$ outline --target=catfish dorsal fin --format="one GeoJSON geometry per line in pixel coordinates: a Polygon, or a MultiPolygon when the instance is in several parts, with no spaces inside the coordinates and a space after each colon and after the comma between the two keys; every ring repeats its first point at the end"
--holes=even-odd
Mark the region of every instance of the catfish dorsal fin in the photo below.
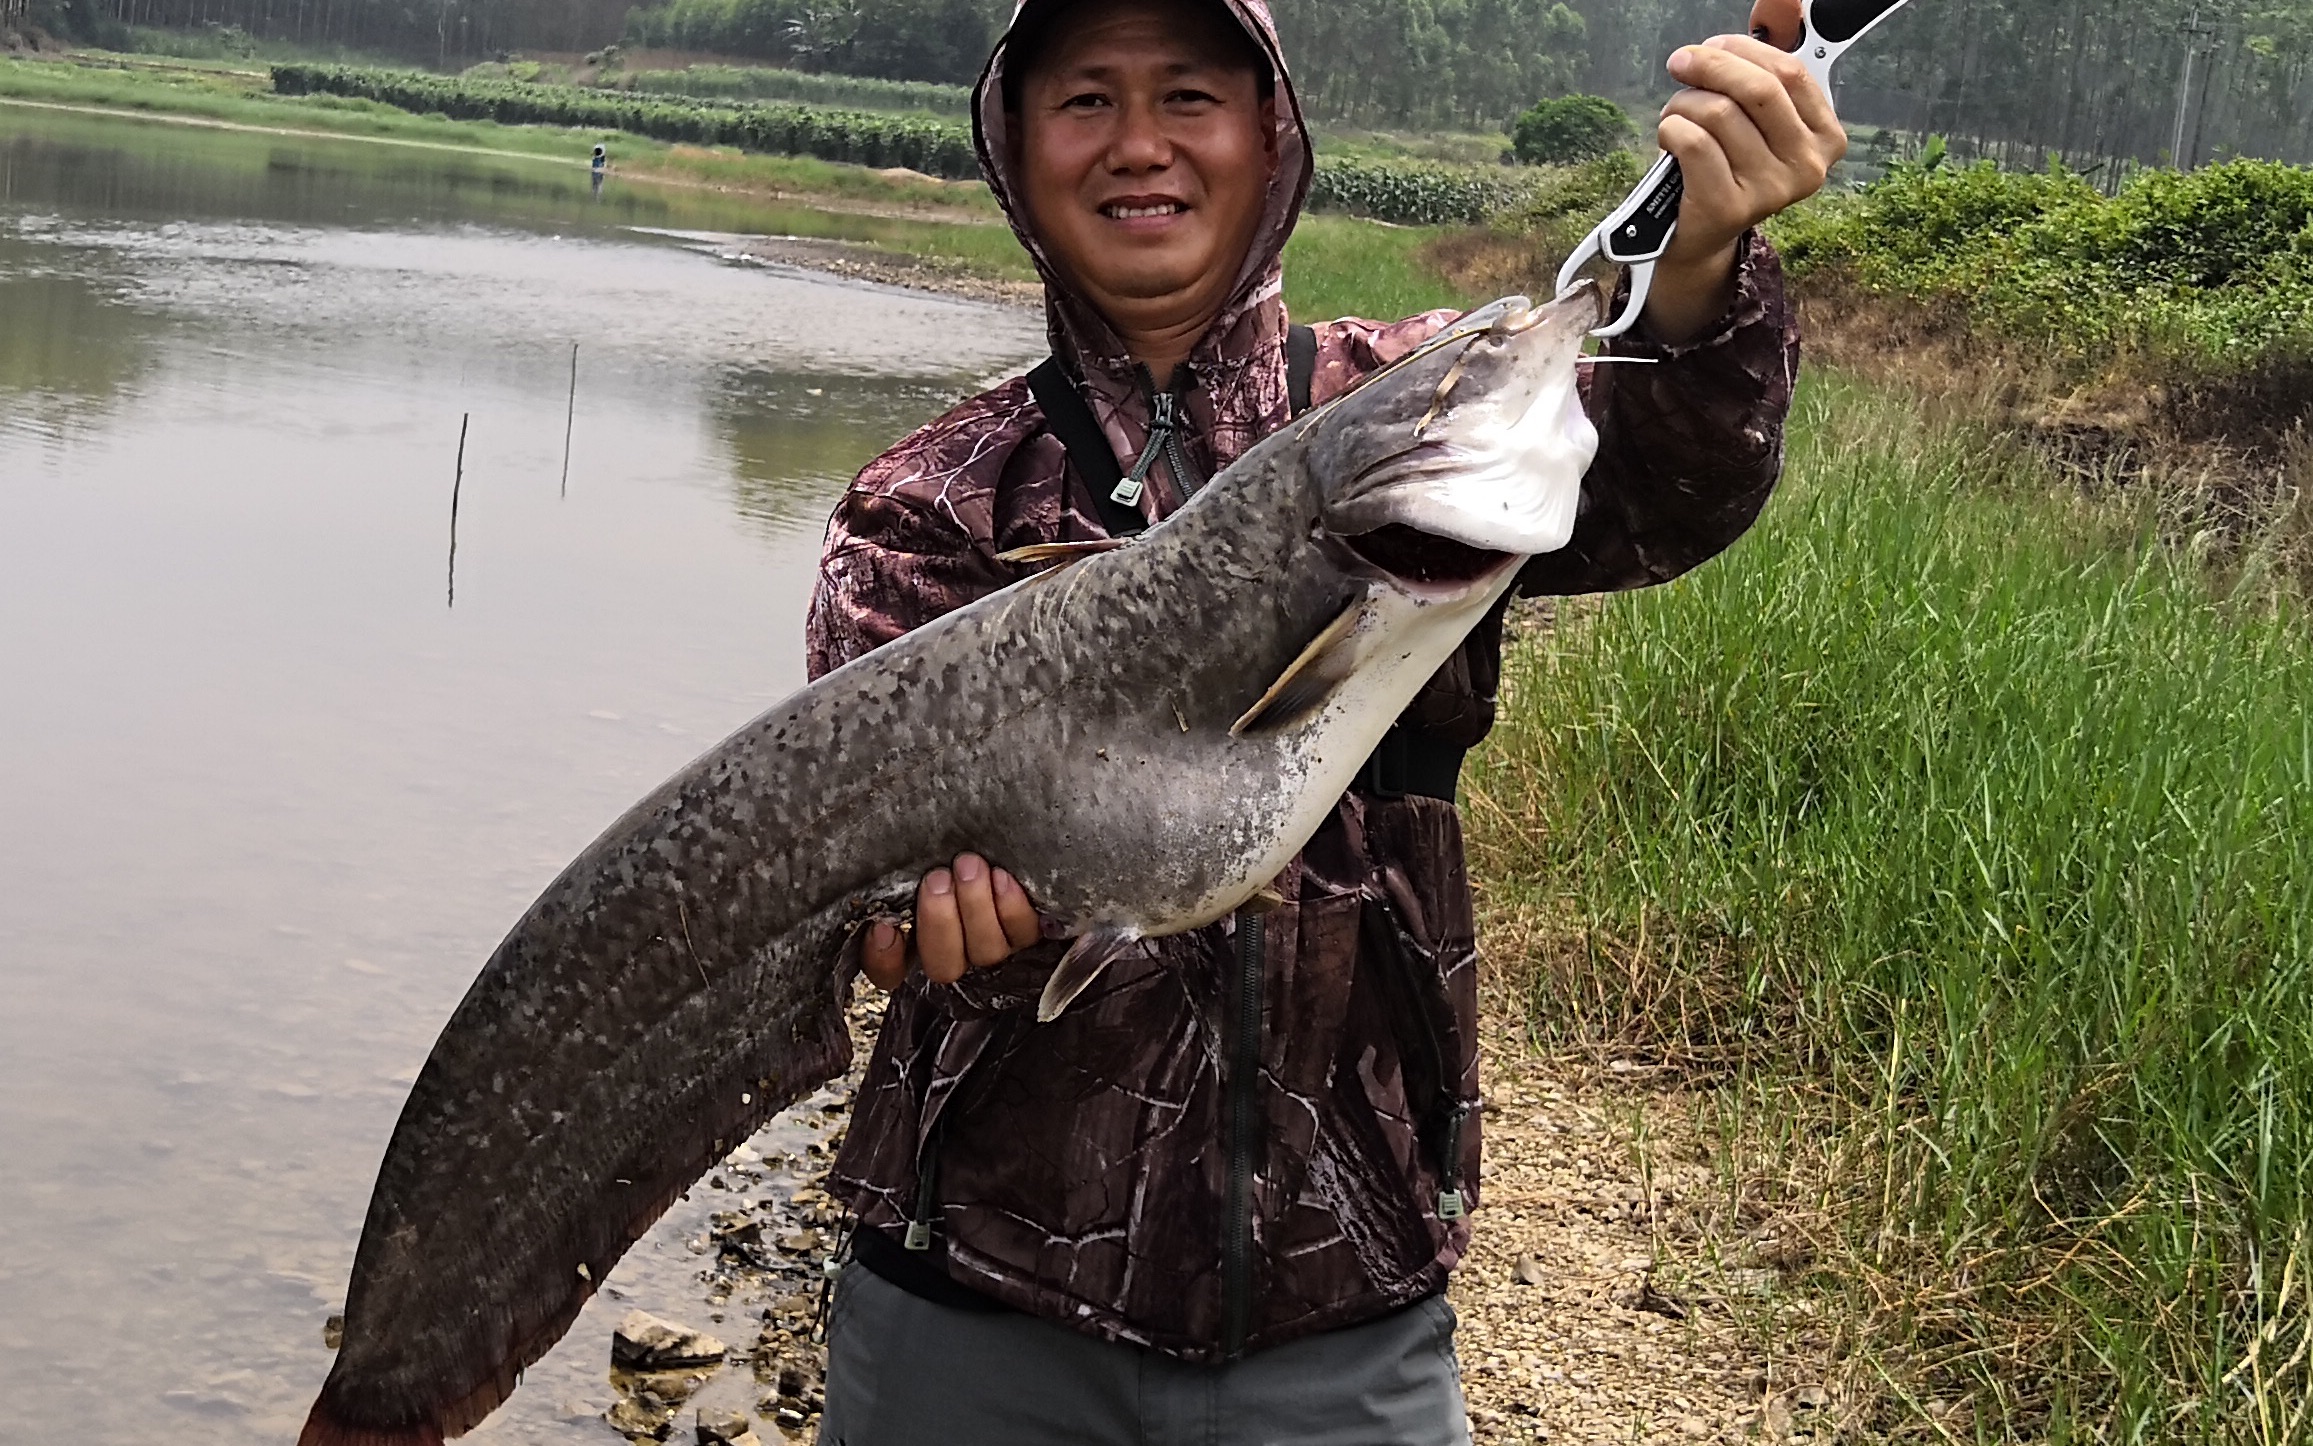
{"type": "Polygon", "coordinates": [[[1275,732],[1291,726],[1317,710],[1353,670],[1356,662],[1355,634],[1364,611],[1364,601],[1353,602],[1307,646],[1260,699],[1229,729],[1233,738],[1253,732],[1275,732]]]}
{"type": "Polygon", "coordinates": [[[1130,538],[1108,538],[1082,541],[1032,544],[997,554],[997,561],[1015,566],[1035,566],[1050,563],[1064,565],[1110,552],[1129,545],[1130,538]]]}
{"type": "Polygon", "coordinates": [[[1137,932],[1104,925],[1076,938],[1048,980],[1038,1005],[1038,1023],[1049,1023],[1065,1011],[1111,963],[1137,949],[1141,941],[1137,932]]]}

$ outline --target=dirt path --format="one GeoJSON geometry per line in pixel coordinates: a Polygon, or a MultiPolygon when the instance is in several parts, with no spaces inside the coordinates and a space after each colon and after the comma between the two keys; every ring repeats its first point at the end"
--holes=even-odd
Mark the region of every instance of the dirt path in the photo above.
{"type": "Polygon", "coordinates": [[[1716,1143],[1698,1130],[1692,1101],[1681,1094],[1545,1061],[1504,1045],[1513,1031],[1497,1024],[1485,1063],[1485,1173],[1470,1255],[1457,1272],[1449,1296],[1462,1315],[1461,1355],[1476,1440],[1486,1446],[1533,1442],[1716,1442],[1832,1438],[1838,1402],[1816,1382],[1823,1345],[1789,1318],[1805,1309],[1782,1299],[1779,1274],[1760,1260],[1775,1257],[1775,1223],[1744,1207],[1743,1194],[1715,1169],[1716,1143]]]}

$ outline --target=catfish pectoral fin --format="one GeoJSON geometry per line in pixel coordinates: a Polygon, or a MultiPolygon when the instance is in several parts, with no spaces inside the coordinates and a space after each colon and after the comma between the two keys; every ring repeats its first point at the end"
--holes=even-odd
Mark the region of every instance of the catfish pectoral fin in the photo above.
{"type": "Polygon", "coordinates": [[[1038,1023],[1049,1023],[1065,1011],[1097,978],[1111,963],[1137,949],[1141,941],[1138,934],[1127,930],[1103,927],[1077,937],[1047,982],[1038,1006],[1038,1023]]]}
{"type": "Polygon", "coordinates": [[[1354,637],[1365,607],[1362,599],[1351,604],[1308,645],[1261,698],[1230,728],[1231,736],[1240,737],[1251,732],[1275,732],[1291,726],[1315,712],[1355,670],[1357,660],[1354,637]]]}

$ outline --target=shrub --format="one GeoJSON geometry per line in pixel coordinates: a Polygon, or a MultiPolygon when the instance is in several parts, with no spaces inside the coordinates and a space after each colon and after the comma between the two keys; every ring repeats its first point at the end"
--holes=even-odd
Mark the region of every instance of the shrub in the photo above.
{"type": "Polygon", "coordinates": [[[1578,94],[1542,101],[1519,116],[1512,125],[1512,153],[1519,162],[1532,165],[1576,163],[1608,154],[1634,135],[1636,129],[1624,109],[1605,97],[1578,94]]]}
{"type": "Polygon", "coordinates": [[[1399,224],[1450,224],[1478,222],[1527,200],[1530,184],[1527,176],[1503,167],[1462,167],[1406,162],[1379,162],[1320,159],[1312,185],[1311,206],[1339,210],[1399,224]]]}

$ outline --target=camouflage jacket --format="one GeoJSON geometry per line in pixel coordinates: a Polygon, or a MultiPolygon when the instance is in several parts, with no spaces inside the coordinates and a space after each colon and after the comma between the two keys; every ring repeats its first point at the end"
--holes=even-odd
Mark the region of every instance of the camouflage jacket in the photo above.
{"type": "MultiPolygon", "coordinates": [[[[1228,1146],[1234,944],[1228,923],[1164,942],[1148,960],[1120,962],[1058,1022],[1036,1026],[1032,1007],[1059,950],[1048,944],[948,988],[913,979],[890,1001],[832,1182],[867,1230],[897,1242],[915,1219],[932,1226],[923,1265],[987,1299],[1100,1336],[1206,1362],[1226,1355],[1230,1171],[1251,1168],[1250,1250],[1235,1265],[1247,1350],[1370,1319],[1440,1291],[1467,1244],[1469,1222],[1439,1202],[1449,1184],[1474,1208],[1478,1175],[1475,940],[1459,819],[1452,803],[1351,793],[1278,883],[1286,904],[1265,915],[1253,1147],[1241,1162],[1228,1146]]],[[[1755,236],[1743,243],[1736,300],[1712,331],[1679,348],[1624,337],[1616,349],[1660,364],[1593,368],[1584,395],[1603,438],[1572,543],[1521,574],[1526,593],[1584,594],[1661,584],[1716,555],[1751,525],[1777,479],[1797,360],[1797,335],[1772,249],[1755,236]]],[[[865,468],[832,517],[807,637],[815,677],[1024,575],[997,555],[1027,544],[1104,536],[1096,506],[1021,378],[966,401],[865,468]]],[[[1229,0],[1278,73],[1279,163],[1266,221],[1229,304],[1188,361],[1189,464],[1208,478],[1289,417],[1280,254],[1306,194],[1312,154],[1265,5],[1229,0]]],[[[1008,168],[999,45],[976,105],[983,168],[1046,278],[1050,335],[1126,468],[1143,452],[1153,412],[1147,380],[1100,316],[1062,285],[1022,220],[1008,168]]],[[[1492,726],[1502,620],[1497,611],[1424,691],[1405,721],[1456,748],[1476,744],[1492,726]]],[[[1420,344],[1450,318],[1441,311],[1393,324],[1348,320],[1318,324],[1318,404],[1420,344]]],[[[1156,521],[1198,483],[1158,468],[1142,507],[1156,521]]]]}

